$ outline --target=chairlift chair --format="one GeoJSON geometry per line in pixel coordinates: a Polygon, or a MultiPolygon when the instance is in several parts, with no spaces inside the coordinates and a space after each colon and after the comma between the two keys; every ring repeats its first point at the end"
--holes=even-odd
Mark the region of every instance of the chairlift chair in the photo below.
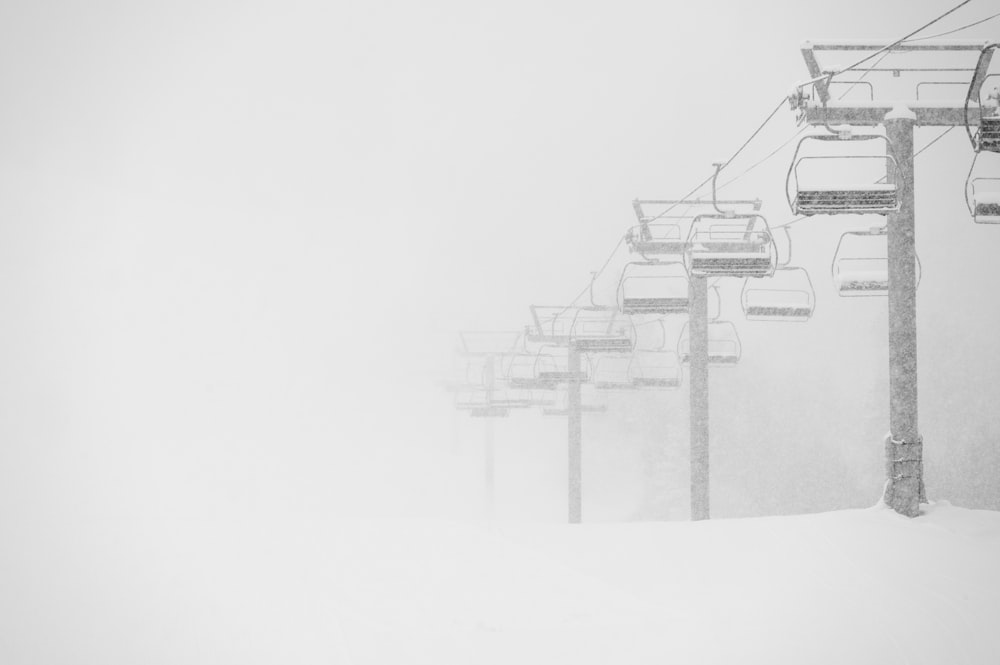
{"type": "MultiPolygon", "coordinates": [[[[555,402],[552,406],[542,407],[542,414],[545,416],[567,417],[569,414],[568,394],[564,391],[560,391],[555,398],[555,402]]],[[[607,411],[607,405],[593,401],[593,397],[583,393],[581,394],[580,413],[602,413],[607,411]]]]}
{"type": "Polygon", "coordinates": [[[631,228],[625,234],[626,243],[630,251],[646,257],[666,258],[671,257],[681,258],[686,250],[686,242],[683,237],[680,225],[676,223],[650,223],[645,221],[631,228]]]}
{"type": "Polygon", "coordinates": [[[975,152],[985,151],[990,152],[1000,152],[1000,89],[995,89],[988,94],[988,103],[983,103],[981,94],[982,88],[987,79],[997,74],[988,75],[987,71],[994,50],[1000,47],[1000,43],[992,43],[982,48],[969,88],[965,104],[965,123],[967,132],[975,152]],[[978,128],[974,132],[969,117],[969,104],[975,102],[979,112],[978,128]]]}
{"type": "Polygon", "coordinates": [[[887,231],[886,227],[874,227],[866,231],[848,231],[841,236],[835,251],[831,271],[833,279],[838,295],[848,297],[888,296],[888,264],[887,231]]]}
{"type": "Polygon", "coordinates": [[[508,407],[502,403],[507,399],[503,396],[498,396],[491,390],[472,388],[456,395],[455,404],[456,409],[467,412],[471,417],[480,418],[507,417],[510,411],[508,407]]]}
{"type": "MultiPolygon", "coordinates": [[[[742,348],[739,336],[735,325],[729,321],[709,321],[708,326],[708,364],[712,366],[732,366],[738,363],[741,357],[742,348]]],[[[677,354],[681,363],[687,365],[690,361],[690,347],[689,324],[685,323],[680,335],[677,354]]]]}
{"type": "Polygon", "coordinates": [[[634,388],[629,372],[629,368],[633,357],[629,355],[611,355],[601,354],[594,359],[591,374],[591,381],[596,390],[629,390],[634,388]]]}
{"type": "Polygon", "coordinates": [[[554,390],[560,381],[543,376],[547,369],[550,374],[558,369],[554,357],[540,351],[536,353],[524,353],[512,354],[508,359],[503,373],[510,388],[532,390],[554,390]]]}
{"type": "Polygon", "coordinates": [[[1000,224],[1000,189],[988,191],[976,190],[976,182],[989,182],[1000,183],[1000,178],[990,177],[979,177],[970,180],[970,186],[967,191],[969,196],[968,203],[973,216],[974,222],[981,224],[1000,224]]]}
{"type": "Polygon", "coordinates": [[[623,270],[617,290],[617,295],[619,311],[625,315],[640,314],[675,314],[688,312],[690,303],[689,281],[686,267],[681,262],[668,262],[649,261],[628,263],[623,270]]]}
{"type": "Polygon", "coordinates": [[[588,373],[583,369],[579,371],[570,371],[567,351],[556,347],[543,347],[536,355],[535,375],[540,381],[559,384],[574,381],[588,381],[588,373]]]}
{"type": "Polygon", "coordinates": [[[676,353],[672,351],[638,351],[631,360],[629,374],[632,384],[638,388],[648,388],[671,389],[680,387],[682,380],[682,370],[676,353]]]}
{"type": "Polygon", "coordinates": [[[689,234],[688,251],[686,256],[689,274],[699,276],[763,277],[772,274],[776,266],[777,252],[775,243],[765,218],[758,214],[702,214],[694,218],[689,234]]]}
{"type": "Polygon", "coordinates": [[[631,320],[627,317],[621,316],[614,308],[600,307],[579,308],[573,320],[570,330],[570,343],[580,352],[608,352],[615,353],[630,352],[633,347],[633,333],[631,320]]]}
{"type": "MultiPolygon", "coordinates": [[[[875,297],[888,295],[889,280],[887,227],[882,226],[863,231],[849,231],[843,234],[838,242],[831,267],[831,272],[838,295],[845,297],[875,297]]],[[[918,255],[916,261],[916,275],[918,286],[921,276],[921,264],[918,255]]]]}
{"type": "Polygon", "coordinates": [[[803,137],[798,143],[786,179],[786,196],[793,214],[809,216],[820,214],[886,214],[900,210],[900,198],[896,184],[876,183],[841,183],[829,185],[817,185],[803,186],[799,176],[799,167],[806,161],[823,161],[841,163],[845,160],[883,160],[886,164],[886,181],[890,172],[890,167],[899,168],[892,154],[892,146],[887,137],[881,134],[854,134],[847,130],[828,134],[814,134],[803,137]],[[830,142],[855,142],[881,140],[886,144],[886,155],[813,155],[799,156],[801,148],[807,141],[830,142]]]}
{"type": "Polygon", "coordinates": [[[584,352],[627,352],[632,350],[631,322],[627,319],[618,317],[614,308],[602,307],[582,307],[530,306],[535,325],[526,331],[526,340],[530,342],[540,342],[567,347],[572,344],[578,350],[584,352]]]}
{"type": "Polygon", "coordinates": [[[809,321],[815,309],[815,292],[808,272],[805,268],[787,266],[778,268],[771,277],[759,280],[745,280],[741,294],[741,302],[746,319],[752,321],[809,321]]]}
{"type": "Polygon", "coordinates": [[[996,115],[1000,112],[998,109],[993,115],[983,116],[980,119],[976,142],[979,149],[991,152],[1000,152],[1000,115],[996,115]]]}

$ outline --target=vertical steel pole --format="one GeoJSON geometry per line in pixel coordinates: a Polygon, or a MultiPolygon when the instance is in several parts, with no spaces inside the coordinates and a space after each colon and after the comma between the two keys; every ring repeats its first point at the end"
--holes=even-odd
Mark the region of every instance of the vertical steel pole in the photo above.
{"type": "Polygon", "coordinates": [[[568,412],[568,517],[569,523],[580,523],[582,519],[582,433],[581,382],[579,377],[581,370],[580,350],[571,341],[568,352],[568,371],[572,374],[567,386],[568,396],[567,402],[568,412]]]}
{"type": "Polygon", "coordinates": [[[899,211],[888,215],[888,308],[890,387],[890,434],[885,444],[887,479],[884,501],[897,512],[912,517],[918,514],[923,491],[922,466],[922,443],[918,427],[916,296],[915,207],[913,157],[915,115],[906,107],[898,107],[886,115],[885,124],[888,139],[898,166],[890,167],[889,181],[897,186],[901,203],[899,211]]]}
{"type": "MultiPolygon", "coordinates": [[[[495,516],[494,450],[494,429],[493,416],[489,413],[484,420],[485,435],[484,456],[484,504],[486,520],[492,521],[495,516]]],[[[484,381],[486,388],[486,406],[489,410],[493,405],[495,370],[493,356],[488,356],[484,370],[484,381]]]]}
{"type": "Polygon", "coordinates": [[[689,283],[691,307],[689,323],[690,450],[691,520],[709,519],[709,429],[708,412],[709,402],[708,379],[708,295],[707,278],[703,276],[692,276],[689,283]]]}

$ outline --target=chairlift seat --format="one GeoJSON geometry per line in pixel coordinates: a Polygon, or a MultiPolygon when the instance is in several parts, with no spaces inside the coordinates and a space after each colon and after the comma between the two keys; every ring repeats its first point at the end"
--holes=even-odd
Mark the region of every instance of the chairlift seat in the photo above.
{"type": "Polygon", "coordinates": [[[628,352],[632,350],[633,343],[631,339],[627,337],[583,337],[574,339],[574,344],[578,350],[586,352],[628,352]]]}
{"type": "Polygon", "coordinates": [[[631,252],[649,256],[678,256],[682,255],[686,249],[686,244],[684,241],[672,240],[641,240],[635,239],[628,244],[631,252]]]}
{"type": "MultiPolygon", "coordinates": [[[[712,366],[731,366],[737,364],[741,358],[742,346],[736,329],[731,322],[725,321],[709,322],[708,335],[707,362],[712,366]]],[[[678,342],[678,356],[682,364],[690,364],[690,339],[687,325],[685,327],[678,342]]]]}
{"type": "Polygon", "coordinates": [[[689,233],[690,249],[687,258],[690,273],[700,276],[762,277],[772,274],[776,266],[777,255],[774,240],[765,219],[761,216],[728,217],[716,215],[704,215],[696,218],[689,233]]]}
{"type": "Polygon", "coordinates": [[[990,116],[981,118],[978,132],[978,145],[981,150],[992,152],[1000,152],[1000,117],[996,116],[990,116]]]}
{"type": "Polygon", "coordinates": [[[839,295],[843,296],[862,295],[869,295],[871,296],[888,294],[888,279],[873,277],[866,279],[860,277],[846,278],[839,279],[836,283],[839,295]]]}
{"type": "MultiPolygon", "coordinates": [[[[712,350],[710,347],[708,355],[708,364],[713,366],[718,365],[733,365],[738,364],[740,357],[735,351],[726,351],[712,350]]],[[[681,356],[681,362],[688,365],[690,361],[690,353],[684,352],[681,356]]]]}
{"type": "Polygon", "coordinates": [[[978,193],[975,197],[974,222],[984,224],[996,224],[1000,223],[1000,192],[978,193]]]}
{"type": "Polygon", "coordinates": [[[794,213],[810,216],[817,214],[885,214],[898,211],[899,207],[898,187],[894,184],[854,184],[845,186],[831,187],[811,187],[807,189],[801,189],[796,193],[793,209],[794,213]]]}
{"type": "Polygon", "coordinates": [[[815,292],[808,273],[804,268],[784,266],[776,270],[772,277],[759,280],[745,280],[741,295],[741,302],[746,319],[752,321],[808,321],[812,316],[815,306],[815,292]]]}
{"type": "Polygon", "coordinates": [[[595,389],[603,391],[618,390],[628,390],[636,387],[632,382],[608,380],[606,381],[600,381],[593,384],[595,389]]]}
{"type": "Polygon", "coordinates": [[[643,388],[679,388],[681,384],[680,378],[674,377],[635,377],[632,382],[636,387],[643,388]]]}
{"type": "Polygon", "coordinates": [[[542,390],[552,390],[558,387],[559,381],[540,377],[511,377],[507,379],[510,387],[517,389],[542,390]]]}
{"type": "Polygon", "coordinates": [[[538,372],[538,379],[550,381],[559,383],[573,381],[587,381],[587,374],[584,372],[577,372],[557,370],[544,370],[538,372]]]}
{"type": "Polygon", "coordinates": [[[624,314],[657,314],[688,313],[690,306],[690,301],[688,297],[651,297],[649,298],[623,298],[621,310],[624,314]]]}
{"type": "Polygon", "coordinates": [[[700,255],[692,253],[691,260],[691,272],[696,275],[705,276],[759,277],[771,274],[774,267],[774,261],[772,256],[747,257],[743,255],[700,255]]]}
{"type": "Polygon", "coordinates": [[[805,320],[809,318],[814,310],[810,307],[804,306],[782,305],[748,305],[745,311],[747,320],[805,320]]]}

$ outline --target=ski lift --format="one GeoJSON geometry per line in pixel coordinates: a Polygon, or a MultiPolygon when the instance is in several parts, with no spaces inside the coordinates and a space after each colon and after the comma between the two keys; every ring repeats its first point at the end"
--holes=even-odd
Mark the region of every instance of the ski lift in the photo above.
{"type": "Polygon", "coordinates": [[[806,321],[810,319],[815,307],[815,292],[809,274],[804,268],[791,266],[791,237],[787,225],[783,227],[788,241],[787,259],[777,267],[773,275],[767,278],[758,280],[745,279],[741,295],[741,302],[746,319],[753,321],[806,321]]]}
{"type": "Polygon", "coordinates": [[[966,130],[974,151],[1000,152],[1000,89],[996,88],[988,94],[987,103],[983,104],[981,92],[983,85],[991,75],[987,74],[994,49],[1000,47],[1000,43],[988,44],[982,48],[966,97],[964,109],[966,130]],[[969,107],[972,102],[976,102],[979,112],[978,130],[973,132],[969,116],[969,107]]]}
{"type": "MultiPolygon", "coordinates": [[[[866,231],[850,231],[843,234],[838,242],[831,268],[831,273],[839,296],[847,297],[888,296],[888,244],[887,227],[872,227],[866,231]]],[[[916,273],[918,286],[921,276],[921,264],[918,256],[916,260],[916,273]]]]}
{"type": "Polygon", "coordinates": [[[596,390],[628,390],[634,388],[629,373],[629,369],[632,359],[630,355],[607,355],[601,354],[594,359],[591,374],[591,381],[596,390]]]}
{"type": "Polygon", "coordinates": [[[539,351],[538,353],[523,353],[513,354],[508,358],[504,374],[508,385],[515,389],[538,390],[552,390],[558,386],[559,381],[551,377],[552,373],[558,371],[558,366],[553,355],[539,351]]]}
{"type": "Polygon", "coordinates": [[[624,314],[672,314],[688,312],[690,299],[687,269],[680,262],[668,262],[648,261],[627,263],[623,270],[617,290],[619,311],[624,314]]]}
{"type": "Polygon", "coordinates": [[[676,353],[672,351],[639,351],[632,357],[629,369],[629,376],[633,385],[638,388],[677,388],[681,385],[682,377],[682,370],[676,353]]]}
{"type": "MultiPolygon", "coordinates": [[[[564,390],[556,395],[555,403],[551,406],[541,408],[543,416],[560,416],[565,417],[570,414],[568,399],[568,395],[564,390]]],[[[593,401],[593,397],[583,392],[581,394],[580,413],[602,413],[607,411],[607,405],[593,401]]]]}
{"type": "Polygon", "coordinates": [[[455,404],[456,409],[468,412],[471,417],[481,418],[508,417],[511,409],[505,404],[506,399],[502,394],[499,398],[493,390],[474,388],[462,392],[456,395],[455,404]]]}
{"type": "Polygon", "coordinates": [[[571,328],[571,342],[577,350],[584,352],[630,352],[633,347],[633,327],[630,319],[622,316],[614,309],[601,307],[579,308],[571,328]]]}
{"type": "Polygon", "coordinates": [[[806,321],[810,319],[815,307],[815,292],[807,271],[801,267],[782,267],[777,269],[771,277],[761,280],[746,280],[742,289],[741,298],[744,313],[747,320],[756,321],[806,321]]]}
{"type": "Polygon", "coordinates": [[[705,276],[761,277],[771,275],[775,268],[777,255],[775,243],[765,218],[758,214],[739,214],[725,212],[721,214],[703,214],[695,217],[689,233],[688,252],[686,256],[690,275],[705,276]]]}
{"type": "Polygon", "coordinates": [[[976,182],[989,182],[1000,183],[1000,178],[993,177],[989,178],[981,177],[970,180],[970,187],[967,191],[971,198],[968,202],[975,222],[982,224],[1000,224],[1000,190],[984,191],[976,191],[976,182]]]}
{"type": "MultiPolygon", "coordinates": [[[[708,364],[714,366],[731,366],[737,364],[741,357],[742,349],[740,339],[735,325],[729,321],[709,321],[708,326],[708,364]]],[[[689,324],[685,323],[678,341],[678,350],[677,354],[682,364],[688,364],[690,360],[690,349],[689,324]]]]}
{"type": "MultiPolygon", "coordinates": [[[[565,349],[560,349],[556,347],[542,347],[534,356],[534,360],[531,366],[530,375],[525,372],[527,362],[521,361],[517,366],[517,370],[513,375],[508,373],[507,378],[508,384],[515,388],[552,389],[561,383],[572,381],[586,381],[588,376],[586,371],[573,372],[569,370],[568,354],[565,349]]],[[[514,368],[513,359],[509,370],[514,368]]]]}
{"type": "Polygon", "coordinates": [[[615,309],[606,307],[544,306],[532,305],[531,310],[534,326],[527,329],[525,339],[530,342],[539,342],[564,346],[574,345],[576,349],[586,352],[626,352],[632,350],[631,321],[625,318],[619,318],[615,309]]]}
{"type": "Polygon", "coordinates": [[[877,183],[843,183],[821,186],[816,185],[804,186],[800,180],[798,171],[801,164],[807,161],[824,161],[844,164],[846,160],[883,160],[886,164],[886,174],[882,180],[888,180],[889,167],[898,168],[898,164],[892,154],[892,146],[887,137],[881,134],[854,134],[849,129],[828,134],[814,134],[803,137],[797,145],[786,179],[786,196],[793,214],[809,216],[819,214],[886,214],[899,211],[900,201],[898,189],[895,184],[877,183]],[[886,155],[861,155],[857,154],[843,155],[808,155],[800,157],[799,153],[804,143],[810,141],[847,143],[868,141],[881,140],[886,143],[886,155]]]}
{"type": "Polygon", "coordinates": [[[888,268],[887,227],[874,227],[866,231],[850,231],[843,234],[838,242],[831,269],[834,283],[839,295],[845,297],[886,296],[888,292],[888,268]]]}
{"type": "Polygon", "coordinates": [[[972,177],[980,154],[976,152],[967,177],[965,191],[967,206],[973,218],[974,222],[982,224],[995,224],[1000,223],[1000,189],[995,184],[1000,182],[1000,177],[972,177]],[[995,185],[991,189],[985,191],[981,188],[977,188],[977,183],[989,183],[995,185]]]}
{"type": "Polygon", "coordinates": [[[682,257],[686,248],[686,242],[683,237],[680,225],[676,223],[651,223],[643,220],[639,225],[630,228],[626,233],[625,239],[630,251],[646,257],[682,257]]]}

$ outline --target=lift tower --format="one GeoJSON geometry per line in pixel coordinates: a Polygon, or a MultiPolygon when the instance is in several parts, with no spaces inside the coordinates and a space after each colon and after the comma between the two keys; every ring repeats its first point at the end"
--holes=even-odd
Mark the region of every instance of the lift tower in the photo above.
{"type": "MultiPolygon", "coordinates": [[[[895,189],[897,200],[893,210],[887,213],[888,239],[888,315],[890,383],[890,431],[885,443],[887,481],[883,501],[902,515],[916,516],[924,496],[922,442],[918,427],[917,374],[915,209],[913,157],[914,127],[978,126],[981,113],[980,93],[989,65],[988,42],[960,40],[918,40],[894,44],[848,41],[805,42],[800,49],[808,69],[815,92],[815,99],[806,95],[801,85],[789,100],[805,122],[818,127],[883,125],[893,158],[886,183],[895,189]],[[922,62],[915,66],[878,66],[881,59],[865,70],[883,78],[893,100],[875,99],[856,101],[833,100],[829,87],[839,72],[821,67],[817,54],[831,52],[847,54],[868,52],[872,56],[905,56],[910,63],[919,55],[936,60],[934,68],[922,62]],[[953,99],[920,99],[920,85],[951,86],[956,91],[953,99]],[[964,53],[977,55],[975,66],[966,68],[941,66],[942,60],[964,53]],[[914,83],[912,98],[900,95],[899,87],[914,83]],[[946,80],[925,80],[929,72],[946,80]],[[968,113],[970,103],[978,112],[968,113]]],[[[827,190],[831,197],[846,194],[827,190]]]]}
{"type": "Polygon", "coordinates": [[[693,199],[667,200],[633,200],[633,208],[639,222],[638,231],[627,236],[630,250],[646,257],[682,255],[688,272],[689,298],[688,347],[690,418],[690,507],[692,521],[710,518],[709,446],[709,382],[710,348],[708,306],[708,275],[727,276],[748,258],[743,253],[745,236],[757,237],[757,233],[749,226],[741,226],[733,239],[733,229],[697,231],[699,219],[714,218],[727,224],[730,220],[754,218],[761,205],[761,200],[737,200],[720,201],[693,199]],[[668,212],[678,206],[701,208],[712,206],[717,213],[669,216],[668,212]],[[700,262],[707,257],[726,266],[715,273],[700,262]],[[668,221],[677,218],[692,222],[684,239],[678,224],[668,221]],[[646,208],[651,206],[667,206],[665,211],[656,215],[647,213],[646,208]],[[755,212],[751,215],[738,215],[736,209],[749,207],[755,212]],[[719,210],[720,205],[728,206],[728,210],[719,210]],[[656,231],[657,222],[664,229],[656,231]]]}
{"type": "Polygon", "coordinates": [[[560,411],[551,411],[551,415],[565,415],[567,419],[567,433],[568,523],[582,522],[582,475],[583,461],[582,438],[582,412],[590,410],[582,404],[581,385],[589,379],[583,368],[582,355],[589,353],[619,353],[632,351],[633,341],[616,317],[613,309],[604,307],[552,306],[531,305],[532,322],[525,334],[526,341],[566,348],[566,364],[538,374],[540,379],[566,385],[567,399],[565,414],[560,411]]]}

